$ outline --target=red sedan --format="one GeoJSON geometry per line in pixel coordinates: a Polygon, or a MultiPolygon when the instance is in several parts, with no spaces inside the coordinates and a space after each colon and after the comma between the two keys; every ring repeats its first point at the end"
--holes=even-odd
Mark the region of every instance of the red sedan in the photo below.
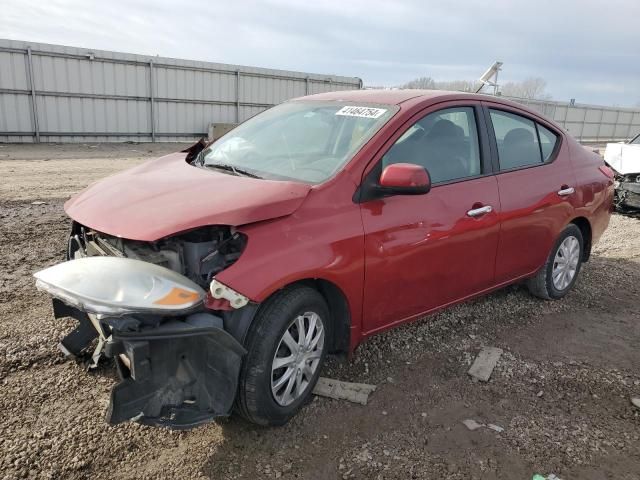
{"type": "Polygon", "coordinates": [[[243,416],[259,424],[284,424],[310,397],[327,353],[350,352],[367,336],[513,283],[525,281],[532,294],[545,299],[560,299],[570,291],[593,246],[608,225],[613,200],[613,174],[600,157],[582,147],[561,128],[532,110],[497,97],[436,91],[359,91],[319,94],[290,101],[255,116],[209,146],[200,142],[186,151],[154,160],[96,183],[67,202],[64,209],[73,220],[67,261],[36,274],[38,286],[53,295],[55,317],[72,316],[80,326],[60,343],[64,352],[94,363],[103,355],[114,359],[122,380],[113,390],[108,416],[112,423],[128,420],[185,428],[229,414],[234,404],[243,416]]]}

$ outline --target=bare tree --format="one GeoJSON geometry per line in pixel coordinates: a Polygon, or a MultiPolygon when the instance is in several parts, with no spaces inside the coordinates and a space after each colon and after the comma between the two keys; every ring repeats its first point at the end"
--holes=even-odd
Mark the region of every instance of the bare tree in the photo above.
{"type": "Polygon", "coordinates": [[[503,85],[500,90],[503,96],[508,96],[529,99],[536,99],[547,100],[551,98],[545,91],[547,82],[543,79],[538,77],[531,77],[519,82],[509,82],[503,85]]]}
{"type": "Polygon", "coordinates": [[[478,82],[465,80],[455,80],[453,81],[441,81],[435,82],[435,88],[439,90],[446,90],[468,92],[476,92],[478,88],[478,82]]]}
{"type": "Polygon", "coordinates": [[[436,89],[435,81],[430,77],[420,77],[409,82],[401,86],[401,88],[408,89],[436,89]]]}
{"type": "MultiPolygon", "coordinates": [[[[519,82],[509,82],[501,86],[501,94],[505,96],[533,99],[547,100],[552,99],[550,95],[546,93],[546,81],[538,77],[531,77],[519,82]]],[[[442,81],[436,81],[430,77],[420,77],[404,84],[400,88],[411,89],[428,89],[447,90],[469,92],[476,92],[480,84],[476,81],[464,80],[442,81]]]]}

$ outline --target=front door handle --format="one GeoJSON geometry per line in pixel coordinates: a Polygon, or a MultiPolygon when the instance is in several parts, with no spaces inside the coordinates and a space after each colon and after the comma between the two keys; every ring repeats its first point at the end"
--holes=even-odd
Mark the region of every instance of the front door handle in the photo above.
{"type": "Polygon", "coordinates": [[[477,208],[467,211],[467,215],[470,217],[478,217],[486,214],[492,212],[493,208],[490,206],[485,206],[477,208]]]}
{"type": "Polygon", "coordinates": [[[567,196],[573,194],[575,191],[576,190],[572,187],[568,187],[564,186],[556,193],[560,196],[567,196]]]}

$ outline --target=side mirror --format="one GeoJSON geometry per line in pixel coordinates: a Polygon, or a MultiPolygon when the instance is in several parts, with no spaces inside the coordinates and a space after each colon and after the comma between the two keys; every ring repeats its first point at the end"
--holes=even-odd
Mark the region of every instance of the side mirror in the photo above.
{"type": "Polygon", "coordinates": [[[429,192],[431,187],[431,183],[429,173],[425,168],[418,165],[406,163],[399,163],[390,165],[385,168],[380,176],[378,190],[385,195],[412,195],[425,194],[429,192]]]}

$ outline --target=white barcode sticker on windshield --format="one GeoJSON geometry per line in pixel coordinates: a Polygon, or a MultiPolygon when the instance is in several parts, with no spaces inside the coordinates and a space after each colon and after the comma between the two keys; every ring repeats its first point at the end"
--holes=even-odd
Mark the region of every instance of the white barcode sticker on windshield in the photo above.
{"type": "Polygon", "coordinates": [[[378,118],[384,114],[388,110],[379,108],[356,106],[344,106],[334,115],[349,116],[367,118],[378,118]]]}

